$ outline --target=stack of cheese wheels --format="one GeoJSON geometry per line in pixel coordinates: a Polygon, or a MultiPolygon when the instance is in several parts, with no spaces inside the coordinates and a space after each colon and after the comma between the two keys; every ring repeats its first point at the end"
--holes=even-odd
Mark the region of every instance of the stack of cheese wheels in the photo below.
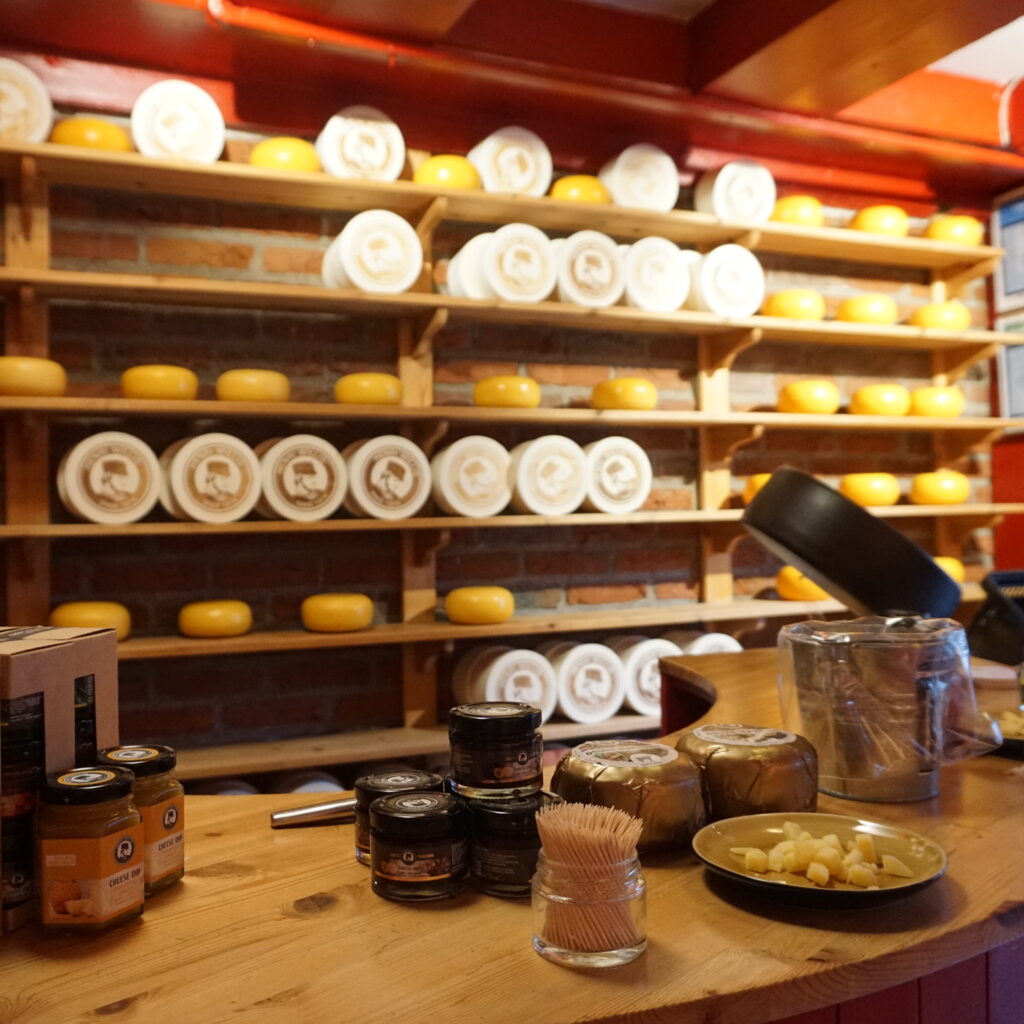
{"type": "Polygon", "coordinates": [[[695,185],[694,204],[697,211],[710,214],[720,220],[740,224],[759,224],[767,222],[771,217],[776,201],[776,185],[771,172],[761,164],[746,160],[731,161],[717,170],[703,174],[695,185]]]}
{"type": "Polygon", "coordinates": [[[197,85],[183,80],[168,79],[158,82],[143,91],[133,105],[131,116],[131,134],[136,147],[143,155],[154,158],[166,158],[208,163],[217,161],[225,145],[225,125],[223,115],[213,98],[197,85]]]}
{"type": "Polygon", "coordinates": [[[423,250],[419,237],[410,223],[390,210],[365,210],[352,217],[340,234],[334,239],[324,254],[321,271],[324,282],[328,288],[347,289],[355,288],[366,292],[392,294],[407,291],[419,279],[423,266],[423,250]]]}
{"type": "Polygon", "coordinates": [[[23,63],[7,58],[0,58],[0,142],[15,145],[22,143],[40,143],[45,141],[50,134],[53,118],[52,103],[43,81],[23,63]]]}
{"type": "Polygon", "coordinates": [[[512,503],[518,512],[551,515],[568,514],[578,509],[586,495],[588,478],[586,456],[582,448],[572,440],[559,435],[546,435],[516,446],[512,451],[509,471],[512,490],[512,503]]]}
{"type": "Polygon", "coordinates": [[[348,473],[348,490],[344,499],[345,508],[355,516],[392,520],[407,518],[416,514],[428,498],[431,487],[430,465],[421,449],[412,442],[398,435],[383,435],[354,442],[345,448],[342,454],[348,473]]]}
{"type": "Polygon", "coordinates": [[[347,487],[347,469],[337,449],[327,441],[313,435],[299,434],[281,438],[268,439],[257,446],[255,452],[260,462],[262,482],[262,492],[256,506],[257,511],[266,518],[310,522],[327,518],[335,512],[343,501],[347,487]]]}
{"type": "Polygon", "coordinates": [[[550,662],[555,672],[558,686],[558,708],[561,714],[573,721],[583,723],[594,723],[604,721],[616,714],[622,706],[625,694],[625,675],[622,662],[614,650],[603,644],[552,640],[541,644],[538,649],[550,662]]]}
{"type": "Polygon", "coordinates": [[[609,236],[593,230],[583,230],[555,242],[557,273],[557,296],[560,301],[592,308],[609,307],[620,300],[625,286],[625,272],[620,247],[609,236]]]}
{"type": "Polygon", "coordinates": [[[637,443],[625,437],[611,436],[588,444],[584,449],[587,466],[587,487],[583,507],[588,510],[609,513],[629,513],[641,508],[649,496],[653,480],[652,468],[647,454],[637,443]]]}
{"type": "Polygon", "coordinates": [[[519,702],[531,704],[541,709],[542,721],[547,721],[555,709],[558,697],[558,687],[554,669],[548,660],[538,652],[501,645],[485,645],[469,649],[459,659],[454,669],[452,679],[453,703],[458,704],[485,702],[519,702]]]}
{"type": "Polygon", "coordinates": [[[627,305],[654,312],[672,312],[679,309],[685,302],[690,289],[690,269],[677,244],[661,237],[649,236],[642,238],[625,248],[624,261],[624,292],[627,305]]]}
{"type": "Polygon", "coordinates": [[[670,156],[658,147],[643,143],[630,146],[604,165],[599,173],[600,180],[604,183],[616,205],[651,210],[666,213],[674,208],[678,200],[680,185],[678,168],[670,156]]]}
{"type": "Polygon", "coordinates": [[[743,650],[742,646],[735,638],[728,634],[719,632],[705,632],[697,630],[688,630],[678,629],[669,631],[663,635],[663,639],[672,643],[680,648],[682,654],[695,655],[738,652],[743,650]]]}
{"type": "Polygon", "coordinates": [[[506,507],[511,499],[509,476],[510,457],[508,451],[495,440],[481,435],[471,435],[457,441],[437,454],[431,461],[432,492],[435,503],[448,514],[478,518],[496,515],[506,507]]]}
{"type": "Polygon", "coordinates": [[[553,166],[550,151],[542,139],[533,132],[518,126],[508,126],[495,131],[472,148],[467,155],[479,174],[484,190],[490,192],[520,194],[536,197],[543,196],[550,188],[553,166]]]}
{"type": "Polygon", "coordinates": [[[156,456],[149,446],[133,435],[116,431],[109,431],[93,435],[78,443],[63,456],[57,472],[58,495],[69,512],[81,519],[95,523],[120,524],[138,521],[152,510],[160,494],[161,472],[156,456]]]}
{"type": "Polygon", "coordinates": [[[213,523],[227,523],[241,519],[252,511],[260,497],[262,476],[259,460],[249,446],[236,437],[221,433],[208,433],[179,440],[165,449],[160,458],[163,475],[159,499],[167,512],[177,519],[213,523]]]}
{"type": "Polygon", "coordinates": [[[629,635],[609,638],[606,643],[622,660],[625,678],[625,702],[637,713],[647,715],[661,715],[661,675],[658,663],[660,658],[680,655],[682,651],[678,645],[666,639],[629,635]]]}
{"type": "Polygon", "coordinates": [[[765,276],[762,266],[755,255],[741,246],[730,243],[718,247],[703,256],[691,250],[684,250],[683,255],[690,267],[691,285],[685,304],[686,308],[715,314],[724,317],[747,317],[757,313],[763,303],[765,292],[765,276]]]}
{"type": "Polygon", "coordinates": [[[329,174],[340,178],[385,181],[396,181],[404,168],[406,151],[404,138],[399,128],[386,114],[371,106],[351,106],[330,117],[315,142],[315,150],[323,169],[329,174]]]}

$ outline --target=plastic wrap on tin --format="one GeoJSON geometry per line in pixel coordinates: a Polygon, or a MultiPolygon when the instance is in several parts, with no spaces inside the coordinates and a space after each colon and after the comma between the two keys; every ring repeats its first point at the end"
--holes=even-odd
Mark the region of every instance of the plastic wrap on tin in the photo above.
{"type": "Polygon", "coordinates": [[[689,756],[700,769],[709,819],[713,821],[735,816],[760,813],[816,810],[818,774],[815,748],[804,738],[787,730],[737,724],[708,724],[681,735],[676,748],[689,756]]]}
{"type": "Polygon", "coordinates": [[[643,827],[638,848],[639,852],[688,847],[695,832],[705,824],[706,816],[698,769],[688,758],[667,745],[633,740],[597,740],[580,744],[564,755],[556,767],[551,784],[551,790],[569,802],[589,803],[618,808],[641,819],[643,827]]]}

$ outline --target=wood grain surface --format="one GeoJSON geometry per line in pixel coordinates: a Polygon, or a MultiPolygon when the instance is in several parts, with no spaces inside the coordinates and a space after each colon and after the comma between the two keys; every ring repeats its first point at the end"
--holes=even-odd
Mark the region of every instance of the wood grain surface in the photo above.
{"type": "MultiPolygon", "coordinates": [[[[795,908],[727,890],[706,875],[690,853],[647,860],[649,950],[633,964],[607,971],[576,972],[549,964],[532,951],[530,906],[469,891],[452,901],[420,905],[394,904],[371,894],[367,870],[352,859],[352,825],[271,831],[267,821],[271,809],[313,802],[308,796],[190,797],[187,803],[187,876],[182,884],[150,901],[143,918],[96,940],[45,938],[34,925],[0,939],[0,1021],[9,1024],[59,1024],[70,1021],[278,1022],[550,1022],[593,1021],[758,1024],[874,992],[961,961],[1024,934],[1024,787],[1020,762],[988,756],[943,770],[941,797],[910,805],[871,805],[823,798],[820,809],[907,825],[941,843],[951,858],[946,877],[912,897],[866,911],[833,912],[795,908]]],[[[721,696],[708,720],[777,723],[773,650],[679,660],[682,670],[707,675],[721,696]]]]}

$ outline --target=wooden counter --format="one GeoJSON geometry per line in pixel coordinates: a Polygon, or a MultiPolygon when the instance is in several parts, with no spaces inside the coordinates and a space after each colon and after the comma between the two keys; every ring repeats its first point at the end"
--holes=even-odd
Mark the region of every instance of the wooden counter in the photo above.
{"type": "MultiPolygon", "coordinates": [[[[271,831],[269,810],[312,802],[308,796],[188,797],[187,876],[183,884],[153,899],[142,919],[96,940],[47,938],[33,926],[0,939],[0,1022],[11,1024],[104,1020],[211,1024],[219,1022],[494,1022],[655,1021],[759,1024],[875,992],[975,956],[1024,935],[1024,766],[1014,760],[986,757],[943,770],[940,798],[912,805],[872,805],[822,798],[821,809],[904,824],[935,839],[950,855],[946,877],[914,896],[866,911],[824,912],[780,906],[762,897],[735,894],[707,876],[691,853],[646,862],[650,949],[632,965],[603,972],[576,972],[548,964],[532,951],[529,902],[507,902],[469,891],[453,901],[416,906],[392,903],[371,894],[367,869],[353,862],[352,825],[271,831]]],[[[712,720],[776,723],[773,651],[680,660],[711,678],[720,695],[712,720]]]]}

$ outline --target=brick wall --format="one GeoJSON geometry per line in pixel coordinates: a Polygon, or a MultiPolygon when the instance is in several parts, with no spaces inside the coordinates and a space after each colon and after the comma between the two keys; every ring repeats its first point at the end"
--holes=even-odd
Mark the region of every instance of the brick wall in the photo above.
{"type": "MultiPolygon", "coordinates": [[[[177,609],[189,600],[234,595],[253,604],[256,629],[297,628],[299,602],[312,591],[348,589],[371,593],[382,619],[397,620],[400,592],[398,534],[374,533],[371,542],[361,535],[137,538],[65,540],[53,544],[53,601],[92,597],[125,601],[141,634],[173,634],[177,609]]],[[[191,746],[401,723],[399,650],[393,647],[208,659],[125,663],[122,667],[123,736],[191,746]]],[[[218,374],[234,366],[265,366],[288,374],[296,399],[329,401],[334,380],[345,371],[394,369],[396,349],[393,324],[338,316],[60,302],[52,311],[52,355],[67,367],[76,394],[115,395],[120,371],[139,362],[177,362],[194,368],[208,397],[218,374]]],[[[58,268],[200,275],[228,279],[318,284],[321,253],[346,220],[344,215],[62,189],[54,191],[53,266],[58,268]]],[[[511,586],[523,613],[696,601],[700,567],[698,532],[682,524],[601,528],[458,530],[438,556],[438,591],[481,580],[511,586]]],[[[644,375],[659,385],[662,408],[693,409],[696,344],[694,338],[581,332],[502,325],[452,325],[437,337],[435,403],[466,404],[475,379],[495,373],[525,372],[542,383],[545,406],[584,406],[594,383],[614,375],[644,375]]],[[[756,346],[738,357],[732,376],[732,406],[741,410],[773,408],[778,387],[795,377],[824,376],[836,380],[845,401],[860,384],[893,378],[914,387],[930,377],[929,356],[922,353],[773,343],[756,346]]],[[[733,472],[737,492],[747,476],[788,462],[835,483],[842,472],[885,469],[904,480],[935,465],[928,436],[914,433],[776,431],[737,452],[733,472]]],[[[894,295],[904,313],[928,299],[924,276],[914,272],[768,256],[769,290],[809,286],[825,292],[831,312],[846,295],[877,289],[894,295]]],[[[126,429],[158,450],[187,433],[222,428],[253,444],[293,428],[271,421],[140,420],[55,420],[52,431],[52,464],[79,438],[100,429],[126,429]]],[[[647,429],[630,433],[651,455],[656,479],[648,507],[686,509],[697,505],[697,439],[695,431],[647,429]]],[[[737,592],[741,596],[765,594],[779,565],[751,539],[736,546],[737,592]]],[[[319,434],[340,447],[385,427],[314,423],[293,426],[319,434]]],[[[969,414],[988,414],[987,370],[975,367],[964,382],[969,414]]],[[[771,643],[781,621],[737,623],[735,631],[748,643],[771,643]]],[[[989,540],[978,532],[964,551],[972,579],[983,575],[989,540]]],[[[486,431],[508,446],[546,432],[543,427],[490,427],[486,431]]],[[[977,500],[988,499],[987,458],[976,457],[970,466],[977,500]]],[[[966,296],[977,324],[988,322],[984,286],[979,283],[966,296]]],[[[451,228],[438,236],[437,257],[455,251],[467,230],[451,228]]],[[[905,520],[900,527],[929,548],[932,526],[928,520],[905,520]]],[[[608,432],[573,428],[565,432],[583,444],[608,432]]],[[[458,645],[441,663],[444,676],[463,645],[458,645]]],[[[475,430],[462,426],[448,433],[445,442],[475,430]]],[[[68,519],[53,493],[54,518],[68,519]]]]}

